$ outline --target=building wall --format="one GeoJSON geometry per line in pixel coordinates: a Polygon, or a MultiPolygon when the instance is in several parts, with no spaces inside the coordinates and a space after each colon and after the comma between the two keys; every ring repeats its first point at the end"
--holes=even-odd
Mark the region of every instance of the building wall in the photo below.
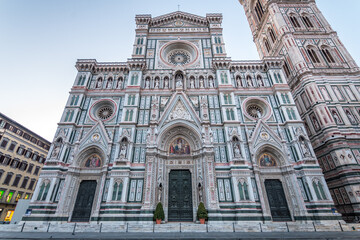
{"type": "Polygon", "coordinates": [[[76,64],[78,72],[41,176],[31,201],[32,215],[25,217],[25,221],[73,221],[80,186],[87,181],[96,181],[96,187],[90,197],[93,201],[88,221],[153,221],[153,209],[159,201],[163,203],[167,222],[169,211],[169,177],[172,170],[190,170],[193,221],[196,221],[196,210],[200,201],[204,202],[209,212],[209,221],[274,221],[267,192],[267,183],[274,180],[279,182],[286,197],[284,201],[289,209],[289,221],[336,221],[340,217],[332,212],[333,203],[314,153],[282,68],[284,63],[280,57],[265,58],[261,61],[232,61],[227,55],[221,27],[222,14],[208,14],[204,17],[182,12],[175,12],[154,18],[149,15],[136,15],[136,33],[133,56],[126,63],[100,63],[95,60],[79,60],[76,64]],[[172,146],[178,138],[182,138],[188,149],[178,155],[172,146]]]}
{"type": "Polygon", "coordinates": [[[261,58],[265,58],[269,56],[282,56],[285,60],[284,69],[298,109],[301,116],[305,123],[306,128],[320,164],[326,177],[329,188],[338,210],[343,215],[344,221],[359,221],[360,181],[359,175],[360,167],[360,156],[359,147],[360,134],[358,126],[360,119],[360,73],[357,65],[335,32],[317,7],[314,0],[304,1],[269,1],[265,0],[255,1],[239,0],[245,9],[258,51],[261,58]]]}
{"type": "Polygon", "coordinates": [[[13,212],[19,199],[31,199],[36,184],[41,170],[43,166],[51,143],[2,114],[0,114],[0,210],[0,221],[10,221],[9,218],[5,219],[8,216],[13,212]]]}

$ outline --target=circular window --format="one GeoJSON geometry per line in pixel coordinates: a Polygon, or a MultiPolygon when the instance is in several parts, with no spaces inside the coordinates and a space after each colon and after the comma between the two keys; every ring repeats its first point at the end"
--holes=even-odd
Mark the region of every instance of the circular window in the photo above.
{"type": "Polygon", "coordinates": [[[199,60],[199,52],[196,46],[190,42],[186,41],[176,40],[178,41],[173,41],[166,44],[160,49],[160,57],[163,63],[167,65],[172,67],[182,65],[182,66],[186,66],[194,64],[195,62],[199,60]]]}
{"type": "Polygon", "coordinates": [[[253,98],[246,98],[242,105],[244,110],[244,115],[250,119],[251,120],[256,120],[261,119],[265,120],[269,119],[272,113],[271,108],[267,102],[264,99],[256,97],[251,97],[253,98]]]}
{"type": "Polygon", "coordinates": [[[253,104],[252,104],[248,106],[246,110],[249,115],[254,118],[257,119],[261,118],[263,116],[263,112],[264,112],[262,108],[260,106],[253,104]]]}
{"type": "Polygon", "coordinates": [[[168,62],[169,62],[175,65],[184,65],[189,63],[191,59],[190,54],[189,52],[182,50],[173,50],[175,51],[171,51],[168,56],[168,62]]]}
{"type": "Polygon", "coordinates": [[[108,121],[112,119],[115,115],[115,112],[116,106],[115,102],[109,99],[104,99],[98,101],[91,105],[90,114],[91,119],[95,121],[99,120],[104,121],[108,121]]]}
{"type": "Polygon", "coordinates": [[[99,110],[97,111],[97,115],[100,119],[105,120],[111,117],[113,113],[114,112],[112,107],[110,106],[106,106],[99,108],[99,110]]]}

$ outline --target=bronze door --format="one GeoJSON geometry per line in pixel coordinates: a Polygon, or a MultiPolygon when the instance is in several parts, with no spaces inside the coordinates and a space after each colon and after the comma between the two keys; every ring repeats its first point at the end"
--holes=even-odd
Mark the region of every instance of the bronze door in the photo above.
{"type": "Polygon", "coordinates": [[[169,200],[168,217],[168,221],[188,221],[192,222],[193,220],[192,198],[191,175],[190,171],[186,170],[174,170],[170,172],[169,181],[169,200]]]}
{"type": "Polygon", "coordinates": [[[92,209],[93,202],[97,184],[96,181],[81,181],[80,185],[73,212],[72,218],[71,222],[88,222],[90,218],[92,209]]]}
{"type": "Polygon", "coordinates": [[[265,180],[265,186],[269,203],[273,221],[292,221],[291,217],[286,199],[282,185],[282,183],[278,180],[265,180]]]}

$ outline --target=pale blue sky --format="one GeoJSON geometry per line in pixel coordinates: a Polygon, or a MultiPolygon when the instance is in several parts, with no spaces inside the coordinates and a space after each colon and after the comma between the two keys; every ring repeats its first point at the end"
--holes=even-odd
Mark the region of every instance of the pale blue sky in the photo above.
{"type": "MultiPolygon", "coordinates": [[[[52,140],[76,74],[76,70],[74,66],[76,59],[87,58],[94,58],[100,61],[126,61],[131,55],[135,32],[134,18],[136,14],[151,13],[153,17],[175,11],[180,3],[182,11],[204,16],[208,13],[223,13],[224,38],[228,55],[234,60],[259,59],[243,9],[237,0],[216,1],[212,0],[180,0],[176,1],[162,0],[139,0],[135,1],[115,0],[0,0],[0,90],[0,111],[47,139],[52,140]]],[[[333,27],[337,31],[341,39],[358,64],[360,61],[360,49],[358,45],[360,34],[356,24],[360,22],[360,0],[317,0],[318,6],[333,27]]]]}

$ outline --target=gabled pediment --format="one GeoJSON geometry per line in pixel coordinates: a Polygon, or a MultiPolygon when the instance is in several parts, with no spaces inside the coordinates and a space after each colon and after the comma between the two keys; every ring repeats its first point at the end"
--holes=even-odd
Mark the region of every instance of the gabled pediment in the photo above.
{"type": "Polygon", "coordinates": [[[266,144],[269,144],[274,146],[278,148],[279,149],[283,149],[283,142],[279,137],[266,123],[261,120],[259,120],[249,140],[250,145],[253,152],[255,152],[262,146],[266,144]]]}
{"type": "Polygon", "coordinates": [[[98,121],[86,134],[80,141],[79,144],[79,152],[88,147],[91,145],[96,145],[104,150],[105,154],[107,151],[108,145],[111,140],[110,139],[104,125],[101,121],[98,121]]]}
{"type": "Polygon", "coordinates": [[[208,26],[207,18],[196,15],[180,11],[175,11],[177,12],[174,12],[156,17],[151,20],[151,27],[204,27],[208,26]]]}
{"type": "Polygon", "coordinates": [[[192,104],[187,97],[183,92],[177,92],[179,93],[173,95],[171,99],[169,101],[166,107],[159,120],[159,127],[169,122],[177,120],[181,120],[193,123],[198,126],[200,127],[201,125],[201,121],[198,115],[192,106],[192,104]]]}

